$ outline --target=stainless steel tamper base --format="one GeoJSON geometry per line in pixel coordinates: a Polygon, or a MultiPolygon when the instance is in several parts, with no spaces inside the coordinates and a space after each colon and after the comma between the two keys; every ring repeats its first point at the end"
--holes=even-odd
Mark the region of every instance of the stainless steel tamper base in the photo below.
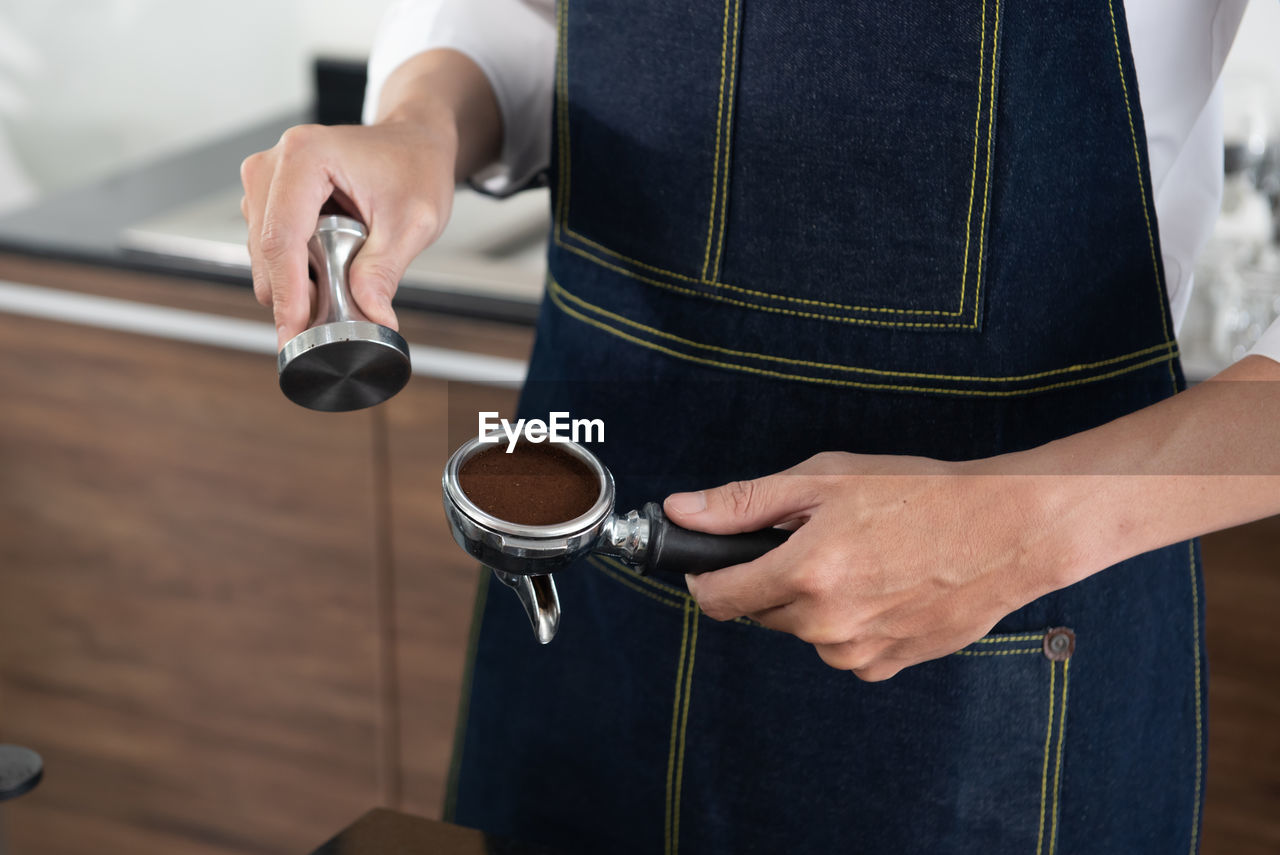
{"type": "Polygon", "coordinates": [[[293,402],[309,409],[330,412],[348,411],[370,407],[389,399],[403,388],[410,378],[411,368],[408,344],[397,332],[374,322],[350,320],[328,323],[306,330],[287,342],[278,357],[279,382],[282,392],[293,402]]]}

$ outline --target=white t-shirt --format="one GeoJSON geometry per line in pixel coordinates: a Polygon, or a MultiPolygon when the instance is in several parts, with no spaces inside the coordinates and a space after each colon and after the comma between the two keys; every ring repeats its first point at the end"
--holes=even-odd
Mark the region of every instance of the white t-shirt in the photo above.
{"type": "MultiPolygon", "coordinates": [[[[1248,0],[1124,0],[1146,129],[1150,168],[1174,328],[1180,328],[1190,300],[1195,260],[1210,235],[1221,204],[1223,178],[1220,73],[1248,0]]],[[[504,136],[500,160],[474,178],[488,191],[501,194],[518,188],[550,163],[555,44],[554,0],[396,0],[382,20],[370,60],[364,121],[372,121],[385,79],[405,60],[425,50],[448,47],[467,55],[484,71],[492,86],[503,118],[504,136]]],[[[1280,361],[1280,324],[1277,320],[1251,351],[1280,361]]]]}

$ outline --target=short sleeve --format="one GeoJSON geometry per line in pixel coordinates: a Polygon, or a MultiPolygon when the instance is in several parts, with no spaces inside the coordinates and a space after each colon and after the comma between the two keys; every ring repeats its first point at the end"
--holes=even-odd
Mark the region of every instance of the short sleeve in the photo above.
{"type": "Polygon", "coordinates": [[[555,56],[554,0],[396,0],[382,19],[370,57],[363,120],[371,124],[377,114],[379,97],[389,76],[409,58],[431,49],[450,48],[468,56],[486,75],[495,94],[503,122],[503,142],[499,159],[470,178],[480,190],[496,195],[507,195],[537,182],[550,163],[552,102],[555,56]]]}
{"type": "Polygon", "coordinates": [[[1280,318],[1271,324],[1251,350],[1249,355],[1257,355],[1266,356],[1280,363],[1280,318]]]}

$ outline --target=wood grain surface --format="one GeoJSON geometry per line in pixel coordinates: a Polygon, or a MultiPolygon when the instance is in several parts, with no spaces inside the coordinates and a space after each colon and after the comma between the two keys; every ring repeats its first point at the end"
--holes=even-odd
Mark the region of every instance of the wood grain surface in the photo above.
{"type": "Polygon", "coordinates": [[[46,757],[45,783],[6,812],[6,833],[13,853],[305,853],[340,823],[377,802],[377,665],[370,414],[316,416],[290,404],[279,394],[269,358],[0,315],[0,738],[36,747],[46,757]]]}
{"type": "Polygon", "coordinates": [[[402,740],[401,750],[403,783],[401,809],[432,818],[440,818],[455,727],[466,647],[477,585],[488,573],[452,542],[443,512],[440,477],[452,448],[476,433],[476,412],[491,409],[510,417],[514,413],[515,391],[436,381],[396,397],[386,408],[389,430],[396,596],[396,620],[402,740]]]}
{"type": "Polygon", "coordinates": [[[1207,613],[1206,637],[1209,653],[1209,742],[1202,855],[1274,855],[1280,851],[1280,623],[1275,616],[1280,607],[1280,516],[1204,537],[1203,550],[1207,613]]]}

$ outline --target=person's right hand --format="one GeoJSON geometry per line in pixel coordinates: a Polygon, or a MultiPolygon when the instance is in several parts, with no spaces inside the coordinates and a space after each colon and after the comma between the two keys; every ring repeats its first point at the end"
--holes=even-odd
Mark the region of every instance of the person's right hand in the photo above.
{"type": "Polygon", "coordinates": [[[255,297],[273,310],[280,346],[310,325],[316,290],[308,275],[307,245],[323,206],[330,198],[367,225],[368,238],[352,263],[349,280],[356,306],[372,321],[397,329],[391,298],[408,263],[441,234],[452,208],[458,145],[455,125],[444,117],[439,122],[389,121],[366,127],[303,125],[288,129],[273,148],[251,155],[242,164],[241,175],[245,193],[241,206],[246,221],[255,297]]]}

